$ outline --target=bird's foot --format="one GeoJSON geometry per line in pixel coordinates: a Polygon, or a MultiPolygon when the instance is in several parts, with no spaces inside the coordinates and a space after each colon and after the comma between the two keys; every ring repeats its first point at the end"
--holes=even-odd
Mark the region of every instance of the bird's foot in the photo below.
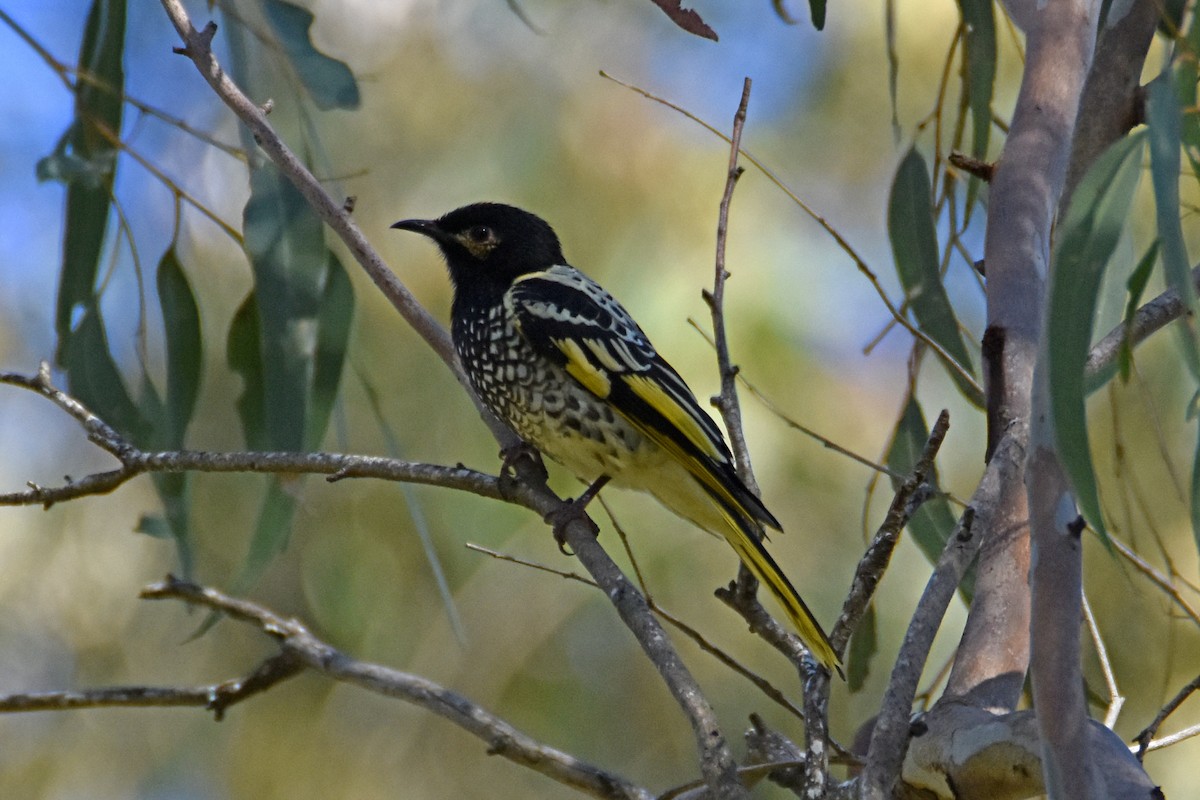
{"type": "Polygon", "coordinates": [[[502,495],[507,498],[514,496],[519,480],[519,472],[522,467],[522,462],[527,463],[534,471],[534,477],[541,482],[545,482],[548,475],[538,450],[533,446],[524,441],[501,449],[499,456],[502,460],[501,469],[499,475],[499,488],[502,495]]]}
{"type": "Polygon", "coordinates": [[[576,498],[566,501],[557,509],[544,516],[544,521],[552,525],[554,538],[561,552],[566,555],[572,555],[566,544],[566,528],[572,522],[578,520],[588,525],[594,537],[599,534],[599,526],[586,514],[586,507],[599,492],[610,480],[610,476],[602,475],[593,482],[576,498]]]}

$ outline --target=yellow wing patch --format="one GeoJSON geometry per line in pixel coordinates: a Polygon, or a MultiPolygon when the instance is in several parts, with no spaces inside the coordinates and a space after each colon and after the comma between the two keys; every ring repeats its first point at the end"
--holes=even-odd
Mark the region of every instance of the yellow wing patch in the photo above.
{"type": "Polygon", "coordinates": [[[611,382],[607,373],[590,362],[580,346],[575,340],[569,339],[562,340],[554,338],[553,343],[567,358],[566,371],[588,390],[601,399],[607,398],[611,391],[611,382]]]}
{"type": "Polygon", "coordinates": [[[622,375],[621,379],[625,381],[636,395],[665,417],[668,422],[683,433],[688,440],[703,454],[718,461],[725,461],[724,456],[689,411],[676,401],[654,381],[641,375],[622,375]]]}

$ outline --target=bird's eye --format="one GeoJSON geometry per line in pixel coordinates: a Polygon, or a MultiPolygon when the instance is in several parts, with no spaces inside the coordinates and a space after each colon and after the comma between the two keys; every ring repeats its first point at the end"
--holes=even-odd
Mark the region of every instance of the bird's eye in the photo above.
{"type": "Polygon", "coordinates": [[[480,244],[487,244],[493,241],[495,237],[493,230],[489,226],[480,225],[470,228],[467,232],[467,236],[473,243],[480,244]]]}

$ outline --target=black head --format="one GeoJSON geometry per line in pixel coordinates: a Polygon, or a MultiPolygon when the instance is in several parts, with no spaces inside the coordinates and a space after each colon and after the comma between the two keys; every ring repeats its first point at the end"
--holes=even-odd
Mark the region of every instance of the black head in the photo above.
{"type": "Polygon", "coordinates": [[[545,221],[533,214],[512,206],[494,203],[476,203],[452,211],[435,220],[414,219],[397,222],[390,227],[421,233],[433,239],[439,246],[448,264],[452,280],[458,288],[475,284],[508,285],[520,275],[545,269],[553,265],[565,263],[557,236],[545,221]]]}

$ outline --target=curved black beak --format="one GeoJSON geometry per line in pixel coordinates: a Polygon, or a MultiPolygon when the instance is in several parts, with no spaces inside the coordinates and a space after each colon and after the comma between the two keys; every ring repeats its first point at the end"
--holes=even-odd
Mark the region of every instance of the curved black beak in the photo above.
{"type": "Polygon", "coordinates": [[[446,241],[449,237],[439,226],[436,220],[413,219],[399,221],[390,226],[391,228],[415,232],[429,237],[438,242],[446,241]]]}

